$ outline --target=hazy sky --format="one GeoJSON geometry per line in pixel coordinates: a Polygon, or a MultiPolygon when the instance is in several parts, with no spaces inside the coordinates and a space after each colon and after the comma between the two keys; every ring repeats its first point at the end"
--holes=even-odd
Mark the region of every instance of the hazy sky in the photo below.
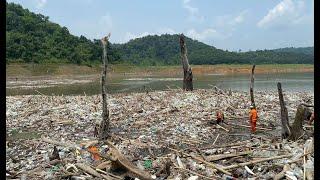
{"type": "Polygon", "coordinates": [[[15,2],[20,4],[31,11],[45,15],[52,21],[68,28],[70,33],[78,36],[83,35],[91,39],[97,39],[111,31],[111,36],[110,41],[114,43],[121,43],[126,42],[132,38],[144,36],[150,34],[167,34],[183,33],[192,38],[221,49],[235,50],[242,49],[242,50],[271,49],[283,47],[296,47],[313,46],[314,42],[314,0],[157,0],[54,0],[7,0],[7,2],[15,2]]]}

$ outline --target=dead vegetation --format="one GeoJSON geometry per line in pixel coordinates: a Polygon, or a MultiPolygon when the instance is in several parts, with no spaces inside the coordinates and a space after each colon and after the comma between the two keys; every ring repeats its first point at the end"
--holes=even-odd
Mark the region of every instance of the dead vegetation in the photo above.
{"type": "MultiPolygon", "coordinates": [[[[234,91],[230,93],[220,89],[190,91],[174,90],[143,93],[119,94],[108,94],[108,106],[110,113],[110,135],[109,142],[105,141],[98,142],[94,134],[94,129],[96,122],[102,119],[101,95],[97,96],[44,96],[40,95],[22,96],[7,96],[6,111],[7,118],[6,173],[8,178],[47,179],[122,179],[132,177],[143,179],[227,179],[233,177],[241,179],[279,179],[283,178],[292,179],[313,179],[313,140],[312,136],[313,126],[303,124],[304,134],[295,141],[286,140],[281,138],[281,119],[278,92],[263,92],[255,91],[255,103],[260,117],[257,123],[257,134],[250,136],[250,129],[248,116],[250,101],[250,93],[234,91]],[[219,109],[223,110],[225,117],[225,124],[216,126],[209,123],[215,119],[215,112],[219,109]],[[37,136],[26,136],[27,133],[37,133],[37,136]],[[25,136],[16,136],[23,133],[25,136]]],[[[287,109],[289,123],[294,120],[297,109],[301,103],[313,104],[313,94],[297,92],[283,92],[284,101],[287,109]]]]}

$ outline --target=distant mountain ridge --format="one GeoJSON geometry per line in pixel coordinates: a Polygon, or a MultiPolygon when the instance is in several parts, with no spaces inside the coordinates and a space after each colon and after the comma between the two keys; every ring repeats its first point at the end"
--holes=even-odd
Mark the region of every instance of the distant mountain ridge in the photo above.
{"type": "MultiPolygon", "coordinates": [[[[101,63],[101,55],[102,49],[99,40],[90,40],[83,36],[78,37],[69,33],[68,29],[50,21],[49,17],[31,12],[19,5],[14,3],[6,3],[6,63],[17,62],[54,63],[71,63],[82,64],[101,63]]],[[[190,64],[283,64],[314,64],[314,47],[290,48],[285,48],[270,50],[261,50],[246,52],[233,52],[225,51],[190,38],[186,37],[186,41],[188,52],[188,56],[190,64]]],[[[151,35],[131,40],[123,44],[110,43],[108,47],[108,52],[109,62],[114,63],[125,63],[139,65],[175,65],[180,64],[179,34],[171,35],[165,34],[163,35],[151,35]]]]}
{"type": "MultiPolygon", "coordinates": [[[[313,64],[314,60],[314,47],[298,48],[284,48],[272,50],[261,50],[245,52],[235,52],[225,51],[190,38],[186,37],[186,43],[188,51],[188,59],[191,64],[249,64],[300,64],[304,63],[309,64],[313,64]]],[[[179,64],[180,62],[179,35],[170,35],[166,34],[164,35],[151,35],[131,40],[124,44],[115,44],[114,47],[116,51],[121,52],[121,58],[122,60],[136,64],[146,64],[151,63],[152,65],[163,64],[179,64]]]]}

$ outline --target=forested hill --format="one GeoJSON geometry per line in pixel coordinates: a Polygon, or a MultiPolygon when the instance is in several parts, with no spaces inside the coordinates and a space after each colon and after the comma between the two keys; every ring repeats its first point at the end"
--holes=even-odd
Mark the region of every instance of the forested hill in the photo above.
{"type": "MultiPolygon", "coordinates": [[[[45,63],[49,62],[66,63],[91,63],[95,61],[101,61],[101,54],[102,48],[99,41],[97,40],[92,41],[83,36],[78,37],[70,34],[67,28],[49,21],[49,17],[39,14],[32,13],[27,9],[23,9],[21,5],[10,3],[6,3],[6,62],[26,62],[45,63]]],[[[113,52],[108,46],[111,61],[117,56],[113,54],[113,52]]]]}
{"type": "MultiPolygon", "coordinates": [[[[49,21],[49,17],[40,14],[36,14],[24,9],[19,5],[12,3],[7,3],[6,6],[6,63],[17,62],[25,62],[46,63],[50,62],[65,63],[90,64],[94,62],[101,62],[101,53],[102,49],[98,40],[91,41],[83,36],[78,37],[70,34],[66,27],[62,27],[55,23],[49,21]]],[[[260,64],[269,64],[273,63],[286,64],[300,63],[313,64],[314,58],[313,47],[301,48],[285,48],[273,50],[262,50],[247,52],[228,52],[186,37],[186,41],[188,52],[188,56],[190,64],[230,64],[234,63],[243,64],[253,63],[260,64]]],[[[155,35],[135,39],[123,44],[111,44],[108,46],[109,62],[114,63],[124,63],[144,65],[169,65],[180,64],[179,39],[179,35],[167,35],[155,35]]]]}
{"type": "MultiPolygon", "coordinates": [[[[222,50],[205,44],[196,40],[193,40],[187,37],[186,41],[188,52],[188,57],[191,64],[233,64],[231,63],[249,64],[253,63],[260,64],[285,64],[302,63],[313,64],[314,58],[313,47],[301,48],[287,48],[272,50],[261,50],[246,52],[231,52],[222,50]]],[[[127,43],[114,46],[121,54],[122,59],[136,64],[141,63],[164,64],[176,64],[180,63],[179,35],[170,35],[166,34],[160,36],[156,35],[139,38],[132,40],[127,43]]]]}

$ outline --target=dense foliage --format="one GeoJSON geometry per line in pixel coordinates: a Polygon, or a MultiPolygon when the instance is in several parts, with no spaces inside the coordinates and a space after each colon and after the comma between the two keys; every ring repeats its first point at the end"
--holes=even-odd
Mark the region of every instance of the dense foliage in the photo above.
{"type": "MultiPolygon", "coordinates": [[[[101,56],[102,48],[99,41],[97,40],[92,41],[83,36],[78,37],[71,35],[66,27],[62,27],[49,21],[49,17],[39,14],[31,13],[28,9],[24,9],[19,5],[12,3],[6,3],[6,62],[29,62],[42,63],[53,62],[76,63],[78,64],[83,63],[90,63],[101,60],[101,56]]],[[[110,46],[108,47],[111,61],[116,59],[113,56],[113,51],[111,51],[110,46]]]]}
{"type": "MultiPolygon", "coordinates": [[[[99,40],[90,40],[83,36],[78,37],[70,34],[66,27],[62,27],[55,23],[49,21],[49,17],[39,14],[32,13],[27,9],[23,9],[20,5],[12,3],[6,3],[6,59],[7,63],[14,62],[25,62],[46,63],[51,62],[66,63],[89,64],[97,62],[101,62],[102,49],[99,40]]],[[[258,64],[277,63],[281,64],[302,63],[313,64],[314,58],[313,47],[303,48],[285,48],[273,50],[262,50],[246,52],[230,52],[218,49],[198,41],[186,37],[186,42],[188,50],[188,57],[191,64],[232,64],[230,63],[249,64],[254,63],[258,64]]],[[[157,35],[138,38],[130,41],[124,44],[109,44],[108,49],[109,62],[114,63],[124,63],[144,65],[172,65],[180,63],[179,35],[157,35]]]]}
{"type": "MultiPolygon", "coordinates": [[[[232,64],[236,63],[243,64],[250,64],[254,63],[259,64],[272,64],[276,63],[283,64],[301,64],[299,63],[313,64],[314,58],[313,47],[301,48],[287,48],[272,50],[261,50],[246,52],[232,52],[221,50],[198,41],[186,37],[186,42],[188,50],[188,57],[191,64],[232,64]]],[[[145,63],[158,64],[176,64],[180,63],[179,35],[170,35],[166,34],[166,35],[157,36],[157,35],[139,38],[132,40],[127,43],[118,45],[116,49],[122,53],[122,59],[135,64],[145,63]]]]}

